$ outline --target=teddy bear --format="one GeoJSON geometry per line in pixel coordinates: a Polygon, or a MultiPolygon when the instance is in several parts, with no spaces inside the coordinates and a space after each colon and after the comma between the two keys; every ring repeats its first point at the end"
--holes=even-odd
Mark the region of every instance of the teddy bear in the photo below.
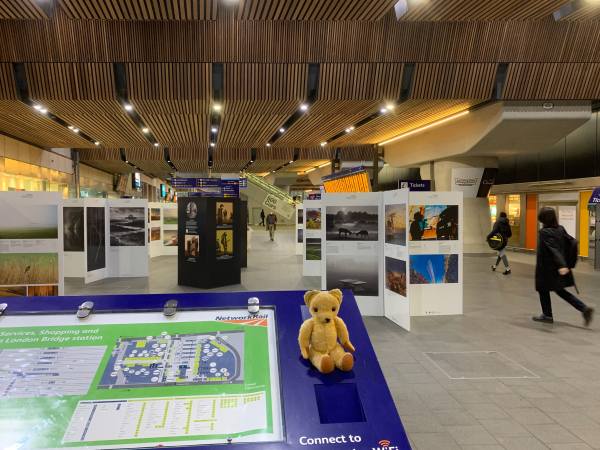
{"type": "Polygon", "coordinates": [[[350,352],[354,352],[355,348],[350,341],[348,331],[344,322],[338,315],[342,300],[342,293],[338,288],[328,291],[320,291],[312,290],[305,293],[304,300],[312,317],[304,322],[300,329],[298,339],[302,357],[309,360],[323,374],[331,373],[336,367],[343,371],[351,371],[354,365],[354,357],[350,352]]]}

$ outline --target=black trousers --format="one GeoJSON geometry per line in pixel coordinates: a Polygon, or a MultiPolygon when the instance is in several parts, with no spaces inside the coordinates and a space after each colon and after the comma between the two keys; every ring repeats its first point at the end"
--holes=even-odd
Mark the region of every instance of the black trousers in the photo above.
{"type": "MultiPolygon", "coordinates": [[[[587,309],[587,306],[580,300],[568,291],[564,289],[560,289],[560,290],[553,291],[560,297],[567,302],[576,309],[582,312],[587,309]]],[[[550,291],[539,291],[540,301],[543,313],[545,316],[552,317],[553,315],[551,302],[550,291]]]]}

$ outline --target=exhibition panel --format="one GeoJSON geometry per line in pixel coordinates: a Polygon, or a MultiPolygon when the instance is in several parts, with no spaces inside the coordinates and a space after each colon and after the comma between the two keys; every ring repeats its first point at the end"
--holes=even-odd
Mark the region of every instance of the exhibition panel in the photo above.
{"type": "Polygon", "coordinates": [[[384,315],[408,331],[410,331],[410,311],[408,275],[410,271],[408,249],[408,206],[410,193],[408,189],[383,192],[383,198],[385,218],[381,226],[385,238],[384,249],[384,269],[385,273],[384,306],[384,315]]]}
{"type": "Polygon", "coordinates": [[[162,255],[177,255],[178,243],[178,209],[176,204],[166,203],[162,205],[162,255]]]}
{"type": "Polygon", "coordinates": [[[162,204],[157,202],[149,202],[147,214],[148,221],[147,240],[149,255],[151,257],[161,256],[163,252],[162,229],[163,229],[162,222],[162,204]]]}
{"type": "Polygon", "coordinates": [[[41,192],[0,192],[0,210],[2,214],[0,225],[0,297],[35,296],[64,295],[63,252],[63,238],[62,198],[59,193],[41,192]]]}
{"type": "Polygon", "coordinates": [[[303,276],[321,276],[322,270],[322,226],[323,210],[321,200],[304,200],[304,231],[303,276]]]}
{"type": "Polygon", "coordinates": [[[109,240],[106,236],[110,236],[109,221],[107,218],[108,212],[107,201],[103,199],[84,199],[85,211],[86,241],[86,264],[85,283],[91,283],[108,277],[109,275],[107,255],[109,254],[109,240]]]}
{"type": "Polygon", "coordinates": [[[302,291],[272,292],[89,296],[33,299],[28,303],[11,301],[1,320],[0,354],[7,356],[8,369],[0,379],[3,394],[0,404],[0,433],[7,448],[50,449],[71,448],[114,449],[170,447],[190,449],[227,448],[232,444],[245,450],[321,448],[329,444],[343,450],[376,449],[385,441],[387,448],[411,449],[351,291],[345,291],[340,312],[355,347],[358,362],[350,372],[320,373],[301,357],[296,332],[308,315],[302,291]],[[51,380],[33,370],[22,376],[22,367],[46,367],[50,362],[53,374],[51,380]],[[83,301],[94,302],[90,315],[75,314],[83,301]],[[257,311],[250,314],[248,297],[258,298],[257,311]]]}
{"type": "Polygon", "coordinates": [[[63,201],[63,238],[64,260],[64,277],[73,277],[84,278],[86,269],[85,236],[85,221],[84,200],[78,199],[69,199],[63,201]]]}
{"type": "Polygon", "coordinates": [[[304,248],[304,235],[305,231],[304,218],[304,208],[302,204],[298,204],[296,207],[296,227],[295,225],[296,232],[296,240],[295,251],[296,255],[302,255],[304,248]]]}

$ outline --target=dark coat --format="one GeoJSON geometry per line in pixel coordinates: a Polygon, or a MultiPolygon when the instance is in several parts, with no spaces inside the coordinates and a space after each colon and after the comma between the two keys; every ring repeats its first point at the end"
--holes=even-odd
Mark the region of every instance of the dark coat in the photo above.
{"type": "Polygon", "coordinates": [[[504,239],[503,244],[498,250],[502,250],[507,246],[509,238],[512,237],[512,231],[508,219],[505,217],[499,217],[495,223],[492,230],[488,235],[486,239],[488,240],[495,235],[498,234],[502,235],[504,239]]]}
{"type": "Polygon", "coordinates": [[[558,272],[560,268],[568,267],[565,258],[565,239],[566,231],[561,225],[556,228],[552,227],[546,227],[541,229],[538,234],[538,241],[536,263],[535,282],[537,291],[554,291],[566,288],[574,285],[574,279],[571,272],[564,276],[560,276],[558,272]]]}

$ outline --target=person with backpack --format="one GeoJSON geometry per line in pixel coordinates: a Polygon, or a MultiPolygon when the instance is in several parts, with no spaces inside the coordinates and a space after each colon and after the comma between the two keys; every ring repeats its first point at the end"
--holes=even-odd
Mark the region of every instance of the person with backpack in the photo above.
{"type": "Polygon", "coordinates": [[[593,318],[594,310],[565,289],[576,284],[571,270],[575,267],[577,260],[577,241],[571,236],[558,223],[555,210],[549,207],[544,207],[539,212],[538,219],[543,225],[538,234],[538,240],[535,277],[535,287],[539,294],[542,311],[541,315],[532,317],[534,321],[546,323],[553,323],[553,318],[550,291],[554,292],[582,313],[585,326],[589,326],[593,318]]]}
{"type": "Polygon", "coordinates": [[[498,251],[496,263],[491,266],[492,271],[496,271],[497,267],[502,259],[505,267],[503,274],[507,275],[511,274],[511,271],[505,249],[508,243],[508,239],[512,236],[512,231],[507,216],[506,212],[500,212],[499,217],[496,222],[495,222],[491,232],[487,236],[486,240],[490,243],[493,239],[497,242],[500,242],[499,246],[493,248],[498,251]]]}

